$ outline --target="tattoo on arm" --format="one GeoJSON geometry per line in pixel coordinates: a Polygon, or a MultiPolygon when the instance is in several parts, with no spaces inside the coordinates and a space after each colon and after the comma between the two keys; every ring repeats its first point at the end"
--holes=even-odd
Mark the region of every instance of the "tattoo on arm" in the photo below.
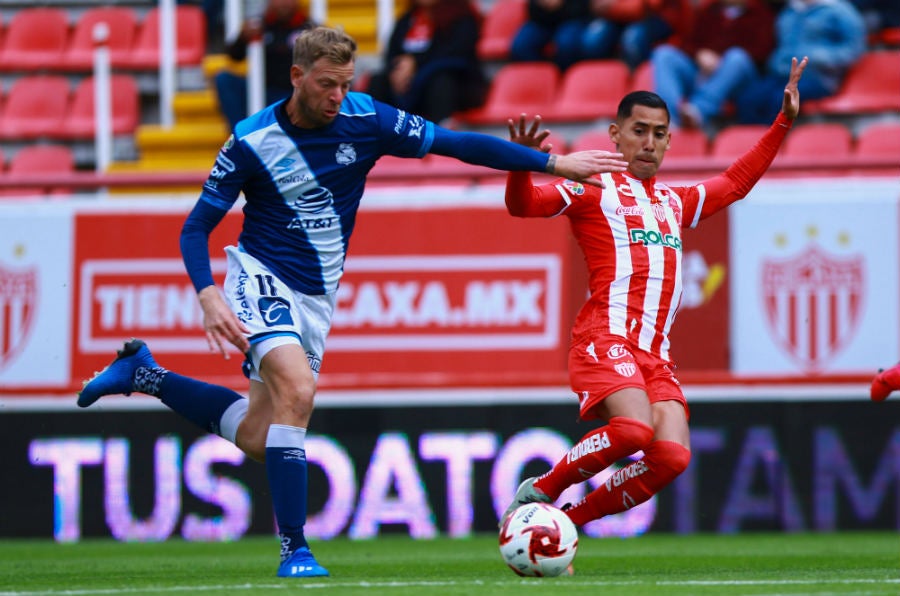
{"type": "Polygon", "coordinates": [[[551,154],[548,159],[545,169],[546,172],[550,174],[555,174],[556,165],[557,159],[556,155],[551,154]]]}

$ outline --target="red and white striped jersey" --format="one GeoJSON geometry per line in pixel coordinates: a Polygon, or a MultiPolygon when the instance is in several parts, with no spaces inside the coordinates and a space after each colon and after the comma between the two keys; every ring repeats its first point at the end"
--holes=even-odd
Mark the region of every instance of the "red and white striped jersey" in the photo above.
{"type": "Polygon", "coordinates": [[[682,227],[695,227],[698,222],[744,197],[768,169],[792,123],[781,113],[772,126],[753,147],[722,173],[693,186],[671,187],[652,178],[640,181],[627,173],[601,174],[604,189],[563,179],[535,187],[528,172],[511,172],[508,176],[505,200],[511,214],[524,217],[550,217],[562,214],[569,217],[573,232],[584,254],[589,273],[590,296],[576,318],[572,333],[574,341],[586,333],[599,332],[627,338],[630,344],[666,360],[670,360],[668,335],[682,296],[682,227]]]}
{"type": "Polygon", "coordinates": [[[606,188],[602,189],[566,180],[553,184],[567,205],[561,213],[569,217],[573,232],[584,254],[589,272],[590,297],[578,315],[573,330],[574,337],[597,331],[630,338],[631,344],[669,361],[669,334],[682,293],[682,226],[696,226],[705,198],[705,188],[701,185],[690,187],[670,187],[653,179],[639,180],[625,173],[601,175],[606,188]]]}

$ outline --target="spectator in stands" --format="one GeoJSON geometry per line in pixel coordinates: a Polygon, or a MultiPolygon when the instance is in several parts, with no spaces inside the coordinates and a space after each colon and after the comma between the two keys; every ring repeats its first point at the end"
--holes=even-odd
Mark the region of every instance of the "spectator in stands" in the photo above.
{"type": "Polygon", "coordinates": [[[544,61],[550,56],[560,69],[564,70],[582,58],[581,40],[590,19],[589,0],[528,0],[528,17],[513,38],[509,54],[511,61],[544,61]]]}
{"type": "Polygon", "coordinates": [[[835,94],[849,69],[856,63],[866,49],[866,37],[862,17],[853,5],[846,0],[791,0],[776,19],[776,46],[769,58],[765,72],[747,85],[738,93],[735,100],[739,121],[748,124],[765,123],[775,116],[772,107],[773,98],[783,95],[783,82],[788,75],[785,65],[792,56],[809,55],[809,65],[800,84],[800,94],[808,100],[821,99],[835,94]]]}
{"type": "MultiPolygon", "coordinates": [[[[255,39],[262,39],[265,58],[265,104],[270,104],[290,96],[293,89],[290,78],[290,71],[294,41],[302,31],[314,25],[307,13],[296,0],[268,0],[265,11],[261,18],[250,18],[243,25],[239,36],[227,45],[227,53],[233,60],[240,61],[246,59],[248,43],[255,39]]],[[[226,70],[215,74],[215,84],[220,108],[231,127],[248,115],[248,100],[246,78],[226,70]]]]}
{"type": "Polygon", "coordinates": [[[381,70],[370,78],[368,92],[377,99],[438,123],[446,120],[455,112],[477,107],[484,102],[489,84],[481,69],[476,52],[480,32],[481,16],[477,8],[467,0],[413,0],[411,8],[398,19],[391,34],[381,70]]]}
{"type": "Polygon", "coordinates": [[[885,29],[892,28],[900,28],[900,3],[896,0],[852,0],[853,4],[862,15],[866,28],[868,34],[876,34],[885,29]]]}
{"type": "Polygon", "coordinates": [[[747,83],[756,79],[774,45],[774,15],[765,0],[709,0],[697,8],[689,32],[677,43],[663,44],[653,51],[652,58],[655,92],[664,99],[672,116],[671,127],[702,127],[710,120],[719,115],[724,102],[733,98],[747,83]]]}
{"type": "Polygon", "coordinates": [[[592,18],[581,35],[579,59],[605,59],[618,54],[632,70],[648,59],[654,46],[685,30],[685,25],[689,24],[692,10],[690,0],[590,0],[590,11],[592,18]]]}

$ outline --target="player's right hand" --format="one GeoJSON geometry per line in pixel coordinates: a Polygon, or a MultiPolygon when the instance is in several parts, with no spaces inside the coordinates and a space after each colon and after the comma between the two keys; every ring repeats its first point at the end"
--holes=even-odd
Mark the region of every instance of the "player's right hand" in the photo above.
{"type": "Polygon", "coordinates": [[[229,359],[230,355],[227,350],[226,344],[231,344],[243,354],[247,352],[250,347],[248,338],[249,330],[237,317],[227,304],[216,286],[209,286],[198,292],[198,298],[204,314],[203,320],[210,351],[221,353],[225,359],[229,359]]]}

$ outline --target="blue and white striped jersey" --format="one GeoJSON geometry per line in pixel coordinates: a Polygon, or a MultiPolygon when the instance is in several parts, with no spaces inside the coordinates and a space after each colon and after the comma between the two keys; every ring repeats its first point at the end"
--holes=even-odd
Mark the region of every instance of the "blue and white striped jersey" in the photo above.
{"type": "Polygon", "coordinates": [[[323,294],[335,291],[342,273],[349,239],[353,229],[367,174],[380,156],[387,154],[408,157],[423,157],[430,149],[434,135],[434,124],[420,117],[376,101],[366,94],[351,92],[345,97],[339,114],[330,125],[317,129],[301,129],[291,124],[284,110],[284,101],[274,104],[238,123],[216,158],[216,162],[203,188],[200,199],[219,209],[229,210],[243,191],[245,199],[243,228],[239,240],[242,249],[257,258],[292,288],[306,294],[323,294]]]}

